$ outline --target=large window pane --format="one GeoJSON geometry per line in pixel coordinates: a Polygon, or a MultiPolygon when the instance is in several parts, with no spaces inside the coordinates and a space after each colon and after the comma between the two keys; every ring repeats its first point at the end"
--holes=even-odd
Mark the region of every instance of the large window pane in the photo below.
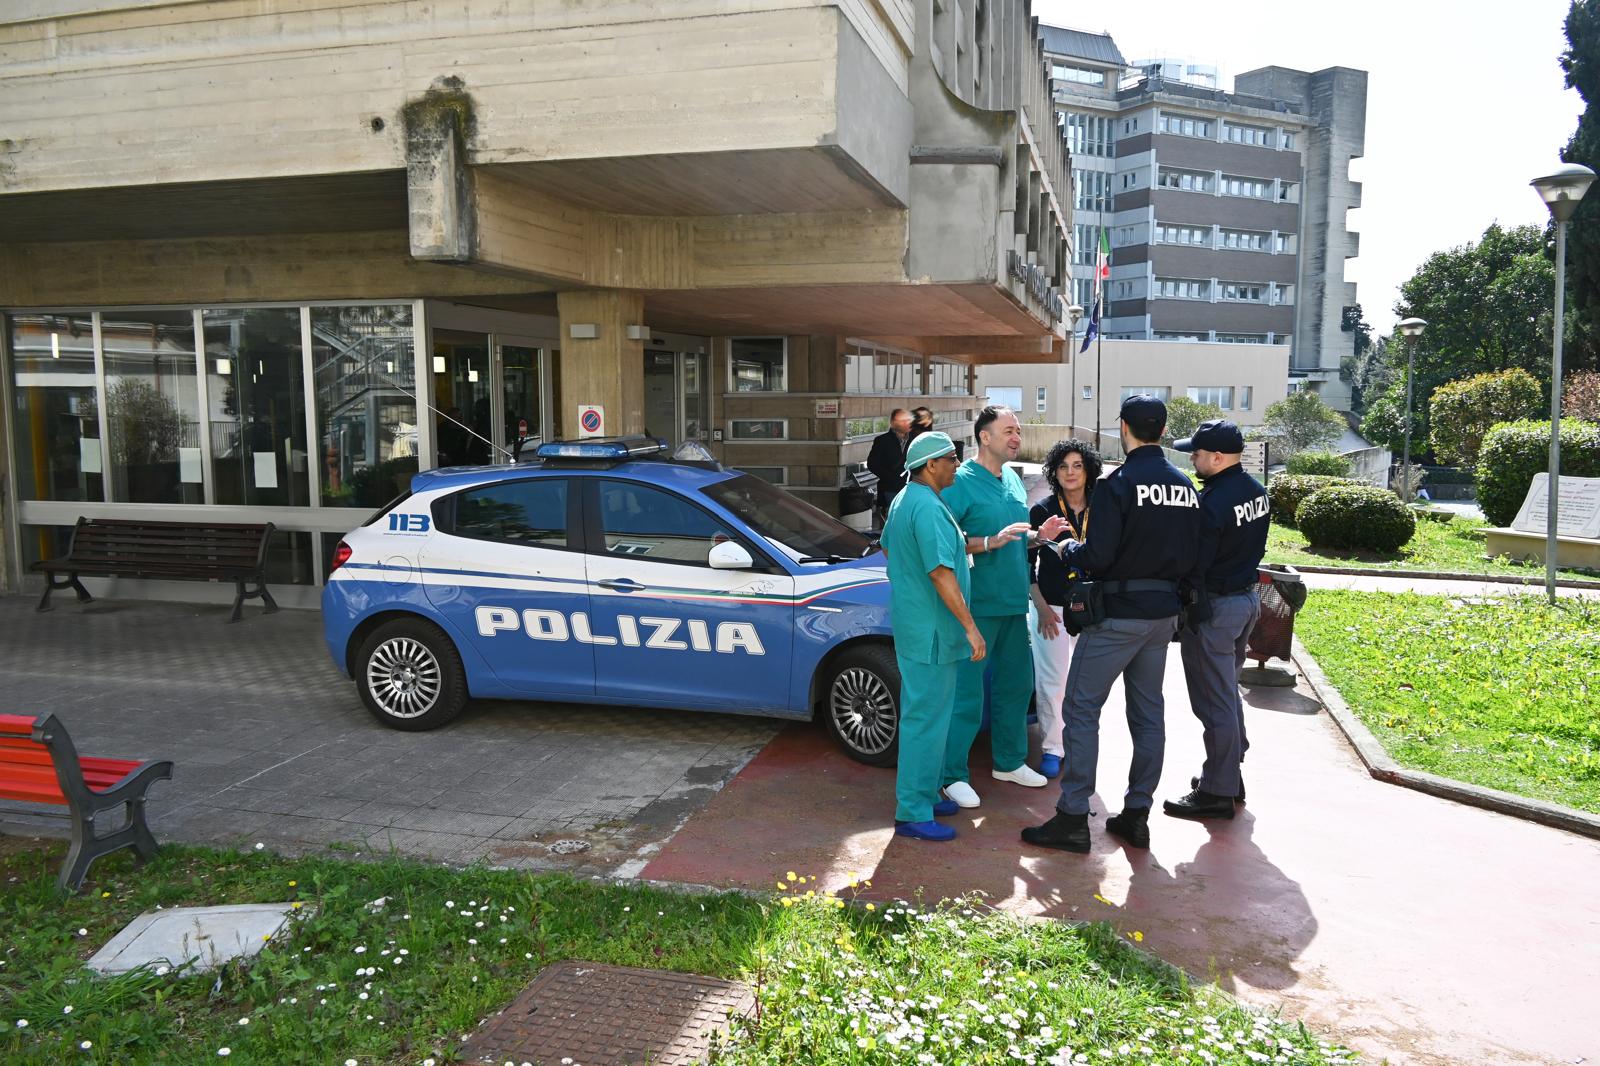
{"type": "Polygon", "coordinates": [[[786,340],[782,337],[750,338],[745,337],[731,339],[731,359],[733,392],[759,392],[784,391],[786,382],[785,367],[786,340]]]}
{"type": "Polygon", "coordinates": [[[22,499],[68,501],[102,501],[104,460],[99,432],[91,314],[82,313],[14,315],[8,318],[15,376],[15,404],[14,419],[18,478],[17,497],[22,499]]]}
{"type": "Polygon", "coordinates": [[[314,307],[310,310],[317,411],[320,497],[323,505],[378,508],[407,488],[418,467],[417,446],[418,427],[411,304],[371,306],[314,307]]]}
{"type": "Polygon", "coordinates": [[[110,464],[114,498],[120,502],[200,504],[204,502],[198,395],[192,314],[187,311],[103,311],[101,327],[106,377],[110,464]]]}
{"type": "Polygon", "coordinates": [[[227,505],[309,505],[300,312],[298,308],[250,308],[203,311],[204,335],[210,409],[208,419],[215,466],[216,503],[227,505]]]}

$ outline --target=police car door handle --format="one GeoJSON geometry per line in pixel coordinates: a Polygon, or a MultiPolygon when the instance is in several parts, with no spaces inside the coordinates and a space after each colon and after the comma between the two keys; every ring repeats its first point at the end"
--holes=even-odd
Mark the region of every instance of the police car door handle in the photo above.
{"type": "Polygon", "coordinates": [[[598,587],[616,591],[629,592],[642,590],[644,586],[631,579],[624,578],[622,579],[605,579],[597,582],[598,587]]]}

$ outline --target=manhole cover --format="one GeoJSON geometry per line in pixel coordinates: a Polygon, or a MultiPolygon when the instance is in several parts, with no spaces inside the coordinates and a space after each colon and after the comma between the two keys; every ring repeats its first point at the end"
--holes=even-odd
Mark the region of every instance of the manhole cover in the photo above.
{"type": "Polygon", "coordinates": [[[579,853],[589,850],[590,845],[587,841],[576,839],[562,839],[551,843],[546,847],[550,853],[560,855],[567,855],[579,853]]]}
{"type": "Polygon", "coordinates": [[[713,1033],[725,1029],[730,1021],[749,1012],[754,1002],[747,988],[741,984],[704,976],[567,961],[548,965],[508,1007],[488,1020],[466,1040],[462,1050],[466,1061],[483,1062],[526,1061],[541,1066],[556,1066],[565,1059],[588,1066],[676,1066],[706,1061],[713,1033]]]}

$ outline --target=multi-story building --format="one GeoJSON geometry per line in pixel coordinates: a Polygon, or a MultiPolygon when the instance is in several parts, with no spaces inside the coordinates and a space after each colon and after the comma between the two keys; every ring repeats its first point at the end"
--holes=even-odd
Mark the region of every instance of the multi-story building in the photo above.
{"type": "Polygon", "coordinates": [[[1289,388],[1312,388],[1334,408],[1349,409],[1349,386],[1340,380],[1340,362],[1353,353],[1354,335],[1344,330],[1344,309],[1356,303],[1355,284],[1344,281],[1344,260],[1357,254],[1357,235],[1346,229],[1346,212],[1360,204],[1360,186],[1349,179],[1348,162],[1363,153],[1367,73],[1339,66],[1311,73],[1270,66],[1236,76],[1233,93],[1219,90],[1217,69],[1162,59],[1129,63],[1108,35],[1044,26],[1046,48],[1073,157],[1075,205],[1073,302],[1090,309],[1098,233],[1105,229],[1111,248],[1111,275],[1102,329],[1107,338],[1196,343],[1282,345],[1289,388]]]}
{"type": "MultiPolygon", "coordinates": [[[[1063,359],[1062,299],[1071,217],[1067,153],[1027,0],[992,0],[974,7],[926,0],[683,0],[667,3],[350,0],[19,0],[0,9],[0,585],[16,588],[31,561],[60,552],[78,516],[275,522],[269,577],[286,602],[312,603],[338,538],[423,468],[504,457],[520,437],[580,436],[580,412],[597,407],[603,431],[703,440],[717,457],[835,509],[845,470],[862,460],[892,407],[923,402],[961,436],[976,406],[972,367],[986,361],[1063,359]]],[[[118,593],[204,597],[209,585],[124,585],[118,593]]]]}

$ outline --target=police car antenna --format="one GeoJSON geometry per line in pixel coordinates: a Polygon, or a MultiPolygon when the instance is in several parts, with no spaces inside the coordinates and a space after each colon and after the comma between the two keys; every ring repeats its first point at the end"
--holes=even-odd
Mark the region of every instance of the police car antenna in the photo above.
{"type": "Polygon", "coordinates": [[[515,462],[518,458],[511,450],[497,445],[460,421],[439,410],[415,394],[409,391],[393,379],[389,379],[388,384],[415,401],[418,405],[455,424],[496,451],[515,462]]]}

